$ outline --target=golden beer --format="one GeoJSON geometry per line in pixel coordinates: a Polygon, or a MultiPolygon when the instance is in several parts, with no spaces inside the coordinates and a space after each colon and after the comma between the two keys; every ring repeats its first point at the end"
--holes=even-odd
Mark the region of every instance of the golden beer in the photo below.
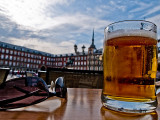
{"type": "Polygon", "coordinates": [[[157,42],[155,33],[149,31],[143,30],[130,30],[124,31],[120,30],[109,34],[104,42],[103,59],[103,67],[104,79],[102,95],[102,101],[103,105],[109,108],[114,110],[127,112],[138,113],[150,111],[150,108],[153,109],[153,104],[156,104],[156,98],[155,83],[157,68],[157,42]],[[145,105],[149,101],[150,106],[145,105]],[[135,106],[132,109],[131,106],[135,106]],[[134,105],[129,105],[132,104],[134,105]],[[129,106],[124,106],[127,105],[129,106]]]}

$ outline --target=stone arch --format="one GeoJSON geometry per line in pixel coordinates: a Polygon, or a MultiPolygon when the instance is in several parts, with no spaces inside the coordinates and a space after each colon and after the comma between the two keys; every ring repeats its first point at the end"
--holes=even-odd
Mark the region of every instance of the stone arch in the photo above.
{"type": "Polygon", "coordinates": [[[46,71],[46,67],[44,66],[45,65],[41,66],[40,70],[42,71],[46,71]]]}

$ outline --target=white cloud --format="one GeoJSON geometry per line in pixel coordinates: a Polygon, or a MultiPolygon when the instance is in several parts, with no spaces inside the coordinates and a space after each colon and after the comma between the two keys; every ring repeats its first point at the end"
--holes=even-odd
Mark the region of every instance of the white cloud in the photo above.
{"type": "Polygon", "coordinates": [[[65,11],[62,15],[58,15],[53,11],[56,11],[56,9],[54,10],[55,5],[58,4],[64,4],[66,5],[72,2],[73,2],[73,0],[69,2],[69,0],[26,0],[22,1],[16,0],[1,0],[0,3],[0,8],[3,10],[0,12],[6,15],[13,21],[22,26],[26,27],[26,29],[35,30],[39,30],[56,28],[60,26],[60,25],[69,24],[70,24],[81,27],[83,29],[91,29],[91,26],[95,27],[103,27],[98,25],[100,24],[100,25],[105,24],[107,24],[107,22],[102,20],[99,20],[95,17],[90,16],[79,13],[71,14],[67,13],[66,15],[65,11]],[[49,9],[51,6],[53,10],[51,12],[49,9]]]}
{"type": "Polygon", "coordinates": [[[142,11],[152,6],[152,4],[151,3],[147,3],[138,1],[134,1],[134,2],[130,4],[135,4],[135,8],[129,11],[130,12],[137,12],[142,11]]]}
{"type": "Polygon", "coordinates": [[[111,6],[112,4],[112,9],[115,8],[116,8],[122,11],[125,11],[126,7],[127,6],[122,5],[119,3],[114,1],[110,1],[111,6]]]}
{"type": "MultiPolygon", "coordinates": [[[[12,24],[16,25],[17,22],[18,26],[16,28],[17,34],[13,36],[8,36],[8,40],[11,43],[22,46],[34,49],[51,53],[56,54],[65,53],[69,53],[74,52],[74,48],[73,47],[75,43],[77,43],[81,50],[81,44],[84,44],[88,49],[88,47],[91,42],[91,38],[87,39],[81,39],[80,41],[81,34],[92,37],[92,33],[89,32],[94,28],[98,34],[100,32],[103,38],[103,31],[106,26],[112,22],[106,20],[102,20],[96,16],[88,15],[84,13],[84,14],[80,12],[72,14],[70,13],[64,13],[60,15],[56,15],[52,18],[51,16],[46,15],[47,13],[45,12],[48,5],[54,4],[58,4],[59,1],[56,3],[50,3],[49,4],[47,0],[39,0],[37,3],[37,0],[32,0],[32,5],[30,2],[24,1],[26,3],[15,1],[17,0],[9,0],[11,1],[6,0],[6,2],[4,1],[0,1],[0,8],[4,8],[2,9],[6,11],[0,11],[4,15],[11,16],[7,18],[10,18],[12,22],[8,21],[9,22],[5,24],[4,28],[8,26],[7,30],[9,29],[10,32],[13,32],[14,28],[16,27],[12,25],[12,24]],[[78,39],[79,41],[76,40],[78,39]]],[[[68,5],[67,0],[64,0],[65,2],[62,2],[63,0],[59,4],[64,4],[68,5]]]]}
{"type": "Polygon", "coordinates": [[[142,17],[146,17],[146,16],[150,15],[155,12],[160,11],[160,6],[156,6],[156,7],[149,9],[147,13],[142,16],[142,17]]]}
{"type": "Polygon", "coordinates": [[[64,54],[74,52],[74,47],[73,47],[75,43],[75,40],[69,40],[65,42],[64,41],[59,43],[52,43],[44,41],[41,41],[37,39],[29,39],[25,40],[27,39],[22,40],[22,39],[9,38],[8,41],[9,43],[17,45],[26,47],[31,49],[35,49],[41,51],[54,54],[64,54]]]}
{"type": "MultiPolygon", "coordinates": [[[[152,9],[151,8],[154,3],[150,2],[151,3],[136,1],[131,1],[127,3],[124,1],[117,0],[119,1],[110,0],[109,2],[101,2],[97,4],[93,5],[91,1],[88,2],[80,1],[78,3],[81,2],[85,5],[76,7],[77,5],[77,1],[73,0],[0,0],[0,13],[1,17],[0,22],[0,31],[1,29],[0,36],[6,37],[13,43],[18,45],[22,45],[26,47],[56,54],[65,53],[70,53],[75,51],[73,47],[75,43],[78,45],[80,51],[83,44],[86,46],[86,50],[90,46],[91,42],[92,33],[93,27],[95,30],[95,43],[97,48],[102,47],[100,46],[103,42],[104,28],[113,21],[117,20],[126,19],[130,18],[131,19],[136,19],[141,17],[140,15],[144,14],[146,10],[147,11],[145,15],[149,15],[159,10],[160,8],[156,7],[152,9]],[[5,22],[5,19],[2,19],[3,16],[7,17],[8,22],[5,22]],[[132,9],[130,12],[130,8],[132,9]]],[[[160,20],[158,15],[154,17],[147,19],[159,25],[160,20]]]]}
{"type": "MultiPolygon", "coordinates": [[[[41,29],[49,27],[50,24],[56,24],[56,21],[55,23],[51,21],[54,20],[47,14],[50,14],[48,9],[50,5],[51,6],[54,8],[57,4],[66,4],[66,5],[70,3],[68,0],[20,0],[1,0],[0,3],[1,13],[2,13],[8,16],[10,19],[18,24],[28,27],[30,27],[36,29],[41,29]]],[[[52,15],[53,16],[54,16],[54,12],[52,11],[50,11],[52,15]]]]}
{"type": "Polygon", "coordinates": [[[109,24],[112,22],[106,20],[102,20],[93,16],[90,16],[78,13],[73,14],[75,15],[68,14],[60,16],[55,17],[53,21],[57,22],[58,23],[54,26],[55,25],[49,25],[52,26],[51,33],[52,34],[56,33],[54,34],[61,36],[62,36],[62,33],[64,37],[74,37],[76,33],[76,36],[81,34],[82,33],[88,34],[86,33],[92,34],[88,32],[94,28],[95,28],[96,32],[97,32],[101,31],[103,35],[103,32],[104,28],[109,24]]]}

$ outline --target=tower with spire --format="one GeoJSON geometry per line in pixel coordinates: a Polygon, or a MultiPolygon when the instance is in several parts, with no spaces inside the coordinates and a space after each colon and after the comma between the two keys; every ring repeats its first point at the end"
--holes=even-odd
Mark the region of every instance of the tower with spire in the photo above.
{"type": "Polygon", "coordinates": [[[94,54],[92,53],[96,50],[96,46],[94,44],[94,30],[93,28],[92,41],[92,42],[89,48],[88,49],[88,54],[94,54]]]}

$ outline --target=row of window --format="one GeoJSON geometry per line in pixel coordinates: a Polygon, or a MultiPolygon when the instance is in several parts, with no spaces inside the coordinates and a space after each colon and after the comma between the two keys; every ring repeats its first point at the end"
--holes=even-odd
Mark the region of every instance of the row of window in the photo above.
{"type": "Polygon", "coordinates": [[[97,55],[91,55],[93,56],[88,56],[88,58],[86,59],[91,60],[99,60],[99,57],[101,56],[97,55]]]}
{"type": "MultiPolygon", "coordinates": [[[[31,54],[29,53],[25,53],[23,52],[10,50],[10,51],[7,49],[6,48],[6,52],[4,48],[0,49],[0,51],[4,54],[3,57],[6,53],[6,57],[7,59],[9,55],[8,54],[10,53],[10,55],[15,56],[13,55],[18,56],[16,55],[29,58],[40,59],[50,61],[62,61],[62,58],[55,58],[51,57],[53,58],[38,55],[31,54]]],[[[63,58],[65,62],[67,59],[67,58],[63,58]]]]}
{"type": "MultiPolygon", "coordinates": [[[[72,66],[73,65],[82,65],[82,66],[86,65],[87,62],[85,60],[84,62],[82,61],[80,62],[73,62],[72,66]]],[[[66,64],[66,62],[62,63],[64,62],[57,62],[52,64],[55,66],[65,66],[66,64]]]]}
{"type": "Polygon", "coordinates": [[[77,66],[76,67],[74,66],[70,68],[73,68],[71,69],[80,70],[98,70],[96,71],[102,70],[102,67],[89,67],[77,66]]]}
{"type": "Polygon", "coordinates": [[[0,52],[4,54],[16,55],[17,56],[18,55],[19,56],[31,58],[37,59],[41,59],[49,61],[53,61],[53,58],[43,56],[39,55],[37,55],[25,52],[17,51],[10,50],[8,49],[0,48],[0,52]]]}
{"type": "Polygon", "coordinates": [[[6,61],[0,60],[0,65],[12,66],[16,66],[20,67],[18,66],[23,67],[30,68],[34,68],[38,69],[38,65],[25,63],[18,62],[6,61]]]}
{"type": "Polygon", "coordinates": [[[11,60],[25,62],[29,62],[39,64],[41,64],[41,60],[33,59],[21,57],[11,56],[1,54],[1,57],[0,55],[1,59],[11,60]]]}
{"type": "MultiPolygon", "coordinates": [[[[31,67],[32,69],[32,65],[33,63],[33,68],[37,68],[38,68],[38,64],[41,64],[41,61],[37,61],[36,65],[32,62],[31,64],[27,63],[23,63],[27,60],[24,60],[24,62],[15,61],[11,61],[1,60],[0,63],[0,65],[15,66],[27,67],[31,67]],[[26,66],[27,65],[29,66],[26,66]],[[35,67],[35,66],[36,66],[37,67],[35,67]]],[[[49,66],[53,65],[53,63],[51,62],[47,62],[46,65],[49,66]]],[[[45,61],[43,61],[44,66],[45,65],[45,61]]],[[[28,60],[28,62],[29,62],[29,61],[28,60]]]]}
{"type": "MultiPolygon", "coordinates": [[[[22,57],[10,56],[2,54],[1,55],[1,59],[3,60],[4,59],[18,61],[31,63],[38,64],[44,64],[45,66],[45,61],[41,62],[41,60],[26,58],[22,57]]],[[[67,62],[62,63],[64,62],[55,62],[57,63],[50,62],[46,62],[46,65],[50,66],[54,65],[55,66],[63,66],[63,63],[65,67],[66,63],[67,62]]],[[[82,65],[87,65],[87,62],[85,61],[76,61],[72,63],[74,64],[72,65],[76,65],[74,66],[79,65],[77,66],[81,65],[84,66],[82,65]]],[[[97,65],[101,64],[97,61],[95,62],[96,61],[91,61],[89,62],[88,60],[88,65],[97,65]]]]}
{"type": "Polygon", "coordinates": [[[99,61],[88,61],[88,63],[87,61],[88,65],[100,65],[102,63],[99,61]]]}
{"type": "MultiPolygon", "coordinates": [[[[28,68],[33,68],[38,69],[39,66],[36,64],[32,64],[20,62],[8,61],[0,60],[0,65],[3,65],[17,67],[15,66],[20,67],[18,66],[28,68]]],[[[62,67],[62,62],[60,62],[54,63],[48,62],[45,64],[49,66],[54,65],[58,67],[62,67]]],[[[83,65],[86,65],[84,64],[81,66],[73,66],[73,69],[82,70],[87,70],[85,66],[84,68],[83,65]]],[[[88,71],[89,69],[92,70],[102,70],[102,67],[98,66],[93,66],[95,67],[91,66],[89,68],[88,66],[88,71]]],[[[65,63],[64,66],[66,65],[65,63]]]]}
{"type": "MultiPolygon", "coordinates": [[[[80,56],[82,57],[79,56],[77,57],[75,57],[71,58],[71,59],[74,59],[75,61],[80,60],[86,60],[87,57],[85,56],[80,56]]],[[[70,58],[61,58],[54,58],[53,61],[65,61],[69,60],[70,58]]]]}
{"type": "Polygon", "coordinates": [[[86,56],[80,56],[82,57],[79,56],[74,58],[76,59],[74,60],[86,60],[86,56]]]}
{"type": "Polygon", "coordinates": [[[18,51],[12,50],[1,48],[0,47],[0,52],[9,54],[14,55],[23,56],[28,57],[41,59],[42,56],[38,55],[35,55],[30,53],[18,51]]]}
{"type": "MultiPolygon", "coordinates": [[[[52,66],[53,64],[53,62],[47,62],[46,65],[48,66],[52,66]]],[[[43,62],[43,66],[45,64],[44,60],[43,62]]]]}
{"type": "Polygon", "coordinates": [[[85,67],[73,67],[73,69],[80,70],[87,70],[87,68],[85,67]]]}
{"type": "Polygon", "coordinates": [[[83,61],[79,62],[74,62],[73,65],[86,65],[86,61],[83,62],[83,61]]]}
{"type": "MultiPolygon", "coordinates": [[[[28,58],[27,60],[27,58],[19,57],[13,56],[15,57],[11,56],[8,57],[8,55],[4,56],[2,53],[1,57],[2,61],[3,59],[7,59],[17,61],[25,62],[37,64],[41,64],[41,60],[32,59],[28,58]]],[[[62,62],[56,62],[55,64],[51,62],[47,62],[46,65],[50,65],[48,66],[53,65],[58,66],[62,66],[63,64],[62,62]]],[[[72,63],[74,64],[72,65],[86,65],[86,61],[80,61],[82,62],[78,61],[79,62],[76,61],[72,63]]],[[[99,62],[98,61],[94,62],[95,61],[91,61],[87,63],[90,65],[99,65],[99,62]]],[[[64,61],[64,65],[65,67],[66,63],[64,61]]],[[[45,63],[45,62],[44,60],[43,63],[44,65],[45,63]]]]}
{"type": "Polygon", "coordinates": [[[86,68],[89,70],[95,70],[100,71],[98,70],[103,70],[103,68],[99,66],[93,67],[94,66],[86,68]]]}
{"type": "MultiPolygon", "coordinates": [[[[18,51],[14,50],[4,49],[5,48],[0,48],[0,52],[4,53],[5,55],[5,53],[9,54],[10,53],[12,55],[28,57],[28,58],[41,59],[49,61],[66,61],[70,58],[55,58],[51,57],[53,58],[38,55],[33,54],[25,52],[18,51]]],[[[75,57],[72,58],[76,61],[79,60],[86,60],[87,58],[87,56],[77,56],[75,57]]],[[[88,56],[88,59],[98,59],[99,56],[88,56]]],[[[6,57],[8,56],[7,54],[6,57]]]]}

